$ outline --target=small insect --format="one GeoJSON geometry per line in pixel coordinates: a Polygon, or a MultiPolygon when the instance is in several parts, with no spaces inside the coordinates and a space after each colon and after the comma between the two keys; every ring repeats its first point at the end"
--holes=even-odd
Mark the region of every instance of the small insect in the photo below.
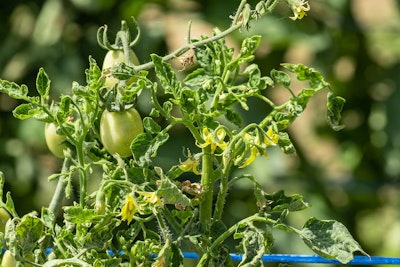
{"type": "Polygon", "coordinates": [[[186,69],[186,67],[191,66],[194,64],[196,56],[195,55],[195,48],[191,48],[186,52],[180,57],[179,56],[179,61],[183,67],[181,70],[182,71],[186,69]]]}

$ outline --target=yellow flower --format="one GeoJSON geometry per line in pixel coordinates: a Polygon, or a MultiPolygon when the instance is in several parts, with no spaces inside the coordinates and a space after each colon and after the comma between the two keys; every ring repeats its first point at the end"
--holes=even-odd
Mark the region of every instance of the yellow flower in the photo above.
{"type": "Polygon", "coordinates": [[[266,148],[269,146],[275,146],[279,140],[279,136],[280,135],[276,134],[273,130],[270,126],[266,133],[262,137],[256,136],[251,135],[245,132],[243,138],[246,141],[247,145],[250,149],[250,154],[249,156],[243,164],[239,166],[239,168],[243,168],[251,164],[260,153],[260,149],[262,148],[263,150],[263,155],[267,157],[268,159],[268,156],[266,148]]]}
{"type": "Polygon", "coordinates": [[[305,15],[306,17],[306,11],[308,11],[310,10],[310,6],[308,2],[309,1],[301,0],[287,0],[288,6],[292,9],[294,16],[289,18],[293,19],[291,20],[302,19],[305,15]]]}
{"type": "Polygon", "coordinates": [[[185,172],[190,172],[191,170],[194,174],[199,175],[201,175],[200,174],[199,170],[198,172],[199,160],[196,160],[190,157],[185,161],[180,163],[179,168],[180,169],[185,172]]]}
{"type": "Polygon", "coordinates": [[[122,220],[127,220],[128,226],[132,220],[134,215],[137,211],[137,207],[135,202],[133,198],[129,193],[128,195],[126,195],[124,207],[123,205],[121,212],[122,220]]]}
{"type": "Polygon", "coordinates": [[[196,145],[200,148],[204,148],[210,145],[211,147],[211,153],[213,154],[215,151],[217,147],[218,147],[223,150],[227,148],[228,144],[228,143],[224,141],[226,134],[226,132],[224,128],[220,128],[216,131],[216,135],[215,136],[211,133],[209,132],[208,128],[204,127],[202,132],[204,143],[200,144],[196,142],[196,145]]]}
{"type": "Polygon", "coordinates": [[[160,198],[156,193],[157,192],[151,192],[137,191],[138,194],[143,196],[144,197],[143,200],[145,202],[153,205],[158,204],[160,206],[162,206],[163,205],[160,198]]]}
{"type": "Polygon", "coordinates": [[[277,144],[279,140],[279,135],[277,134],[273,131],[272,127],[269,127],[267,131],[265,136],[264,137],[264,142],[263,142],[266,147],[269,146],[273,146],[277,144]]]}
{"type": "Polygon", "coordinates": [[[250,150],[250,155],[246,160],[240,167],[239,165],[239,168],[243,168],[251,164],[255,159],[259,153],[257,148],[254,146],[252,146],[250,150]]]}

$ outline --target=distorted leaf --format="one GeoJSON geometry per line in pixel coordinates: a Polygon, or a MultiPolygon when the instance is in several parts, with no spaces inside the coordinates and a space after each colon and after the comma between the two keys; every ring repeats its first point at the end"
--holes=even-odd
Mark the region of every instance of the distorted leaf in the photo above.
{"type": "Polygon", "coordinates": [[[358,251],[365,255],[367,255],[360,246],[354,239],[346,227],[342,223],[332,220],[319,220],[315,218],[310,218],[305,224],[300,232],[300,236],[306,245],[319,255],[329,259],[335,259],[345,264],[352,260],[354,252],[358,251]]]}
{"type": "Polygon", "coordinates": [[[329,124],[333,130],[337,131],[342,130],[345,126],[340,124],[341,117],[341,113],[343,109],[345,103],[345,99],[339,96],[335,96],[332,92],[328,92],[327,99],[327,109],[326,118],[329,124]]]}

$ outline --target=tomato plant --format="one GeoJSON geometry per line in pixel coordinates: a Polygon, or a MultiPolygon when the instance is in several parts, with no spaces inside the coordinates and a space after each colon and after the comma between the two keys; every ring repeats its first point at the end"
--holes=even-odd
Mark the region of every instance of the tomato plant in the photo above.
{"type": "Polygon", "coordinates": [[[107,151],[111,154],[117,153],[123,157],[131,156],[132,154],[130,147],[131,142],[135,139],[137,135],[143,133],[143,127],[142,120],[139,114],[135,108],[130,108],[123,111],[117,111],[111,112],[105,109],[101,117],[100,124],[100,138],[102,143],[107,151]]]}
{"type": "MultiPolygon", "coordinates": [[[[0,243],[15,254],[16,260],[36,266],[116,266],[182,266],[182,251],[188,247],[200,255],[197,266],[231,266],[230,258],[231,246],[244,255],[239,266],[262,266],[262,255],[271,251],[274,242],[272,228],[297,234],[315,253],[347,263],[351,260],[355,251],[364,252],[344,226],[337,221],[309,218],[300,230],[290,225],[289,214],[309,208],[309,204],[298,194],[287,196],[283,190],[269,193],[252,174],[233,175],[236,169],[246,169],[259,156],[267,157],[272,146],[279,147],[285,154],[292,154],[296,151],[286,129],[300,116],[313,96],[322,91],[327,93],[326,118],[333,130],[341,130],[340,120],[344,99],[336,95],[330,85],[318,71],[302,64],[284,63],[266,75],[254,62],[255,52],[261,42],[261,36],[255,35],[244,38],[238,52],[227,46],[224,38],[236,30],[249,28],[251,22],[273,11],[280,0],[260,1],[253,9],[246,1],[242,0],[232,19],[230,27],[223,31],[216,29],[211,37],[191,38],[189,25],[187,44],[165,56],[150,55],[151,62],[140,65],[131,49],[139,39],[140,31],[136,22],[137,36],[132,42],[127,24],[123,21],[113,44],[108,40],[107,26],[100,27],[97,37],[100,46],[108,50],[102,71],[94,59],[90,57],[86,77],[86,84],[72,83],[71,92],[61,95],[58,101],[50,99],[50,80],[44,70],[40,68],[36,82],[37,96],[29,96],[27,86],[0,79],[0,91],[24,102],[12,112],[19,119],[33,118],[46,123],[46,140],[51,151],[64,160],[61,172],[50,176],[48,180],[57,180],[57,186],[49,206],[42,209],[40,214],[33,212],[19,218],[9,193],[5,203],[0,197],[0,208],[4,207],[12,214],[12,218],[0,243]],[[224,222],[225,205],[228,193],[235,183],[247,179],[254,187],[256,213],[233,222],[224,222]],[[159,148],[170,141],[170,133],[176,125],[185,128],[192,139],[192,146],[183,149],[182,155],[186,160],[177,159],[162,167],[156,159],[159,148]],[[249,110],[253,108],[246,102],[251,98],[258,98],[269,111],[261,120],[244,125],[238,109],[249,110]],[[191,57],[182,59],[185,65],[197,63],[187,74],[177,75],[169,61],[189,51],[191,57]],[[266,96],[265,89],[273,87],[290,92],[290,99],[278,105],[266,96]],[[151,111],[142,118],[134,107],[137,101],[143,101],[141,93],[146,89],[153,105],[151,111]],[[79,200],[63,207],[63,198],[70,198],[77,183],[79,200]],[[51,257],[45,254],[46,246],[51,246],[51,257]],[[301,82],[291,83],[295,78],[301,82]],[[57,132],[57,125],[63,134],[57,132]],[[62,219],[56,220],[59,213],[62,219]]],[[[310,8],[307,1],[284,0],[294,13],[293,20],[302,19],[310,8]]],[[[5,178],[0,176],[0,195],[5,178]]],[[[2,259],[10,258],[8,252],[2,259]]]]}

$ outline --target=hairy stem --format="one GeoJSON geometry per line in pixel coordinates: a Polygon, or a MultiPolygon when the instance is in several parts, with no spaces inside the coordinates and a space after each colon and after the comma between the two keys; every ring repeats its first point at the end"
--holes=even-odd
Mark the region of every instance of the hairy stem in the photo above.
{"type": "Polygon", "coordinates": [[[202,171],[201,184],[203,187],[204,192],[202,197],[202,201],[200,205],[199,218],[201,222],[207,225],[210,223],[212,214],[213,194],[214,181],[213,172],[213,167],[211,151],[211,145],[206,146],[208,147],[203,148],[202,167],[202,171]]]}
{"type": "MultiPolygon", "coordinates": [[[[60,176],[54,193],[51,201],[49,207],[49,211],[55,215],[58,213],[61,207],[63,199],[64,199],[66,185],[67,185],[64,181],[64,176],[60,176]]],[[[61,173],[65,173],[69,172],[70,167],[74,164],[71,158],[68,157],[64,159],[64,160],[62,168],[61,173]]]]}

